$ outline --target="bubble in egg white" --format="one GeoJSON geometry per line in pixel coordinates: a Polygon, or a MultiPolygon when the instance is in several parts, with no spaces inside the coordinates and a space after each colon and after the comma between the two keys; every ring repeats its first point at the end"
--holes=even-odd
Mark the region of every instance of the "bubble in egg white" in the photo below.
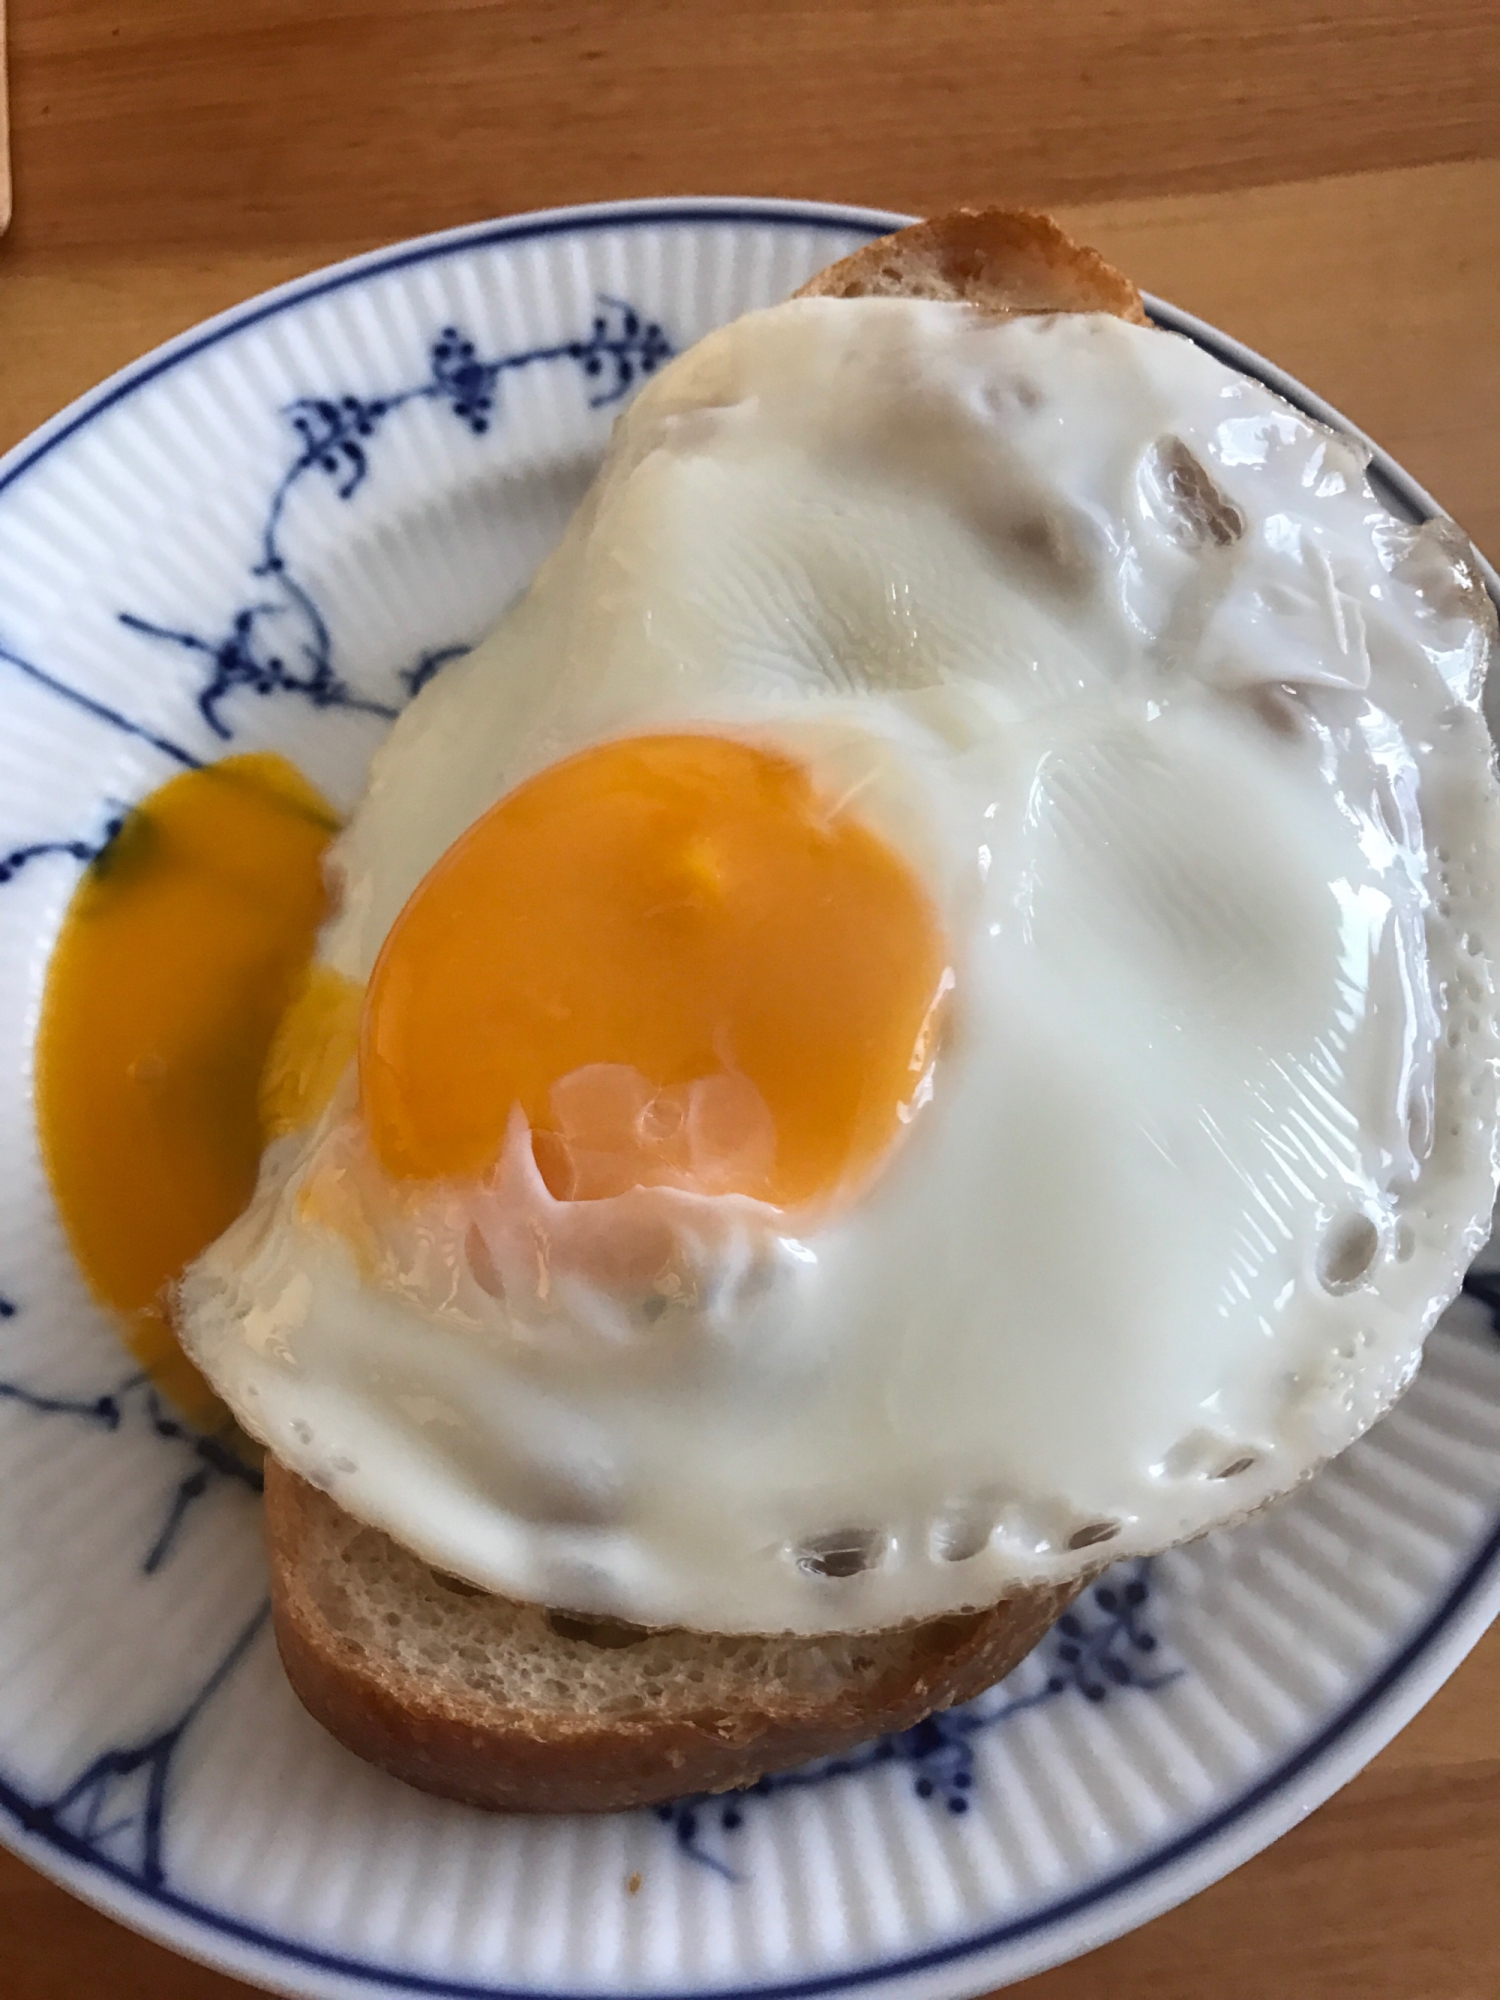
{"type": "Polygon", "coordinates": [[[1367,1279],[1381,1252],[1381,1231],[1378,1222],[1364,1213],[1357,1212],[1336,1218],[1327,1229],[1318,1250],[1317,1269],[1319,1281],[1329,1293],[1338,1294],[1354,1291],[1367,1279]]]}
{"type": "Polygon", "coordinates": [[[966,1562],[984,1550],[996,1528],[996,1515],[993,1505],[977,1500],[954,1506],[939,1515],[932,1523],[928,1538],[929,1553],[934,1561],[952,1563],[966,1562]]]}
{"type": "Polygon", "coordinates": [[[891,1537],[879,1530],[846,1529],[831,1531],[803,1542],[793,1550],[793,1561],[805,1575],[828,1579],[841,1579],[859,1575],[879,1567],[889,1551],[891,1537]]]}

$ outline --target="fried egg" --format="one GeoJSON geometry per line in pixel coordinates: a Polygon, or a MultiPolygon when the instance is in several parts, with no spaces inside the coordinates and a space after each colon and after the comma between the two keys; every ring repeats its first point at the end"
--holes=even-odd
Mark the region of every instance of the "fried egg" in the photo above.
{"type": "Polygon", "coordinates": [[[559,547],[493,637],[425,689],[396,725],[330,861],[339,904],[274,1044],[262,1101],[271,1140],[248,1209],[188,1271],[179,1300],[185,1345],[243,1424],[286,1463],[438,1567],[494,1591],[571,1610],[722,1632],[861,1630],[957,1610],[1175,1543],[1263,1505],[1355,1439],[1402,1390],[1487,1224],[1496,1183],[1498,812],[1480,699],[1494,619],[1454,530],[1398,523],[1372,493],[1360,450],[1180,338],[1097,315],[988,320],[961,305],[876,299],[798,301],[739,320],[671,364],[619,421],[603,470],[559,547]]]}

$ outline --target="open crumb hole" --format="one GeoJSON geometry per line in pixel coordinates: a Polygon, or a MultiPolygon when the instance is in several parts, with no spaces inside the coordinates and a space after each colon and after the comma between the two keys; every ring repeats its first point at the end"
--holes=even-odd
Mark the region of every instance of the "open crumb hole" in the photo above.
{"type": "Polygon", "coordinates": [[[619,1650],[638,1644],[649,1636],[647,1629],[621,1620],[578,1616],[549,1609],[544,1615],[546,1624],[559,1637],[604,1650],[619,1650]]]}
{"type": "Polygon", "coordinates": [[[453,1575],[435,1569],[431,1571],[433,1582],[444,1590],[458,1597],[471,1598],[482,1596],[486,1594],[480,1587],[453,1575]]]}

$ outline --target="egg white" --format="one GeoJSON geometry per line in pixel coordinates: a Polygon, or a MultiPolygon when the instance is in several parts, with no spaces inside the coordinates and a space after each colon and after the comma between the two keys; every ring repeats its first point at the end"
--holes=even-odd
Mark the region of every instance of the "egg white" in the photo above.
{"type": "MultiPolygon", "coordinates": [[[[396,725],[334,856],[344,900],[319,949],[327,964],[362,982],[404,901],[457,835],[520,779],[586,744],[656,729],[721,729],[789,749],[908,856],[941,912],[955,967],[949,1029],[925,1102],[875,1183],[815,1224],[746,1202],[705,1209],[700,1281],[668,1311],[581,1288],[499,1299],[453,1260],[392,1256],[382,1276],[298,1210],[298,1189],[351,1119],[351,1083],[312,1133],[272,1149],[253,1207],[190,1271],[181,1294],[187,1346],[243,1423],[284,1460],[439,1566],[509,1595],[641,1621],[723,1631],[860,1629],[992,1602],[1011,1588],[1162,1548],[1261,1505],[1355,1439],[1411,1379],[1425,1335],[1485,1232],[1495,1191],[1499,819],[1480,697],[1494,626],[1451,531],[1400,525],[1377,502],[1357,450],[1181,339],[1096,316],[987,322],[961,306],[811,299],[748,316],[677,360],[620,419],[606,464],[559,549],[493,637],[427,688],[396,725]]],[[[443,1242],[438,1189],[424,1243],[443,1242]]]]}

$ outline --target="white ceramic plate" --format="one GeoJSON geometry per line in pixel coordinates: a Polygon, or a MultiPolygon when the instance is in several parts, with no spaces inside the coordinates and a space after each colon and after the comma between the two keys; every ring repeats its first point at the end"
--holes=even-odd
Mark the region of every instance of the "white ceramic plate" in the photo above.
{"type": "MultiPolygon", "coordinates": [[[[0,1572],[0,1833],[25,1857],[112,1913],[180,1949],[291,1994],[561,1995],[973,1994],[1079,1952],[1175,1903],[1260,1848],[1352,1775],[1437,1687],[1500,1607],[1500,1348],[1482,1302],[1461,1301],[1434,1340],[1418,1385],[1379,1430],[1289,1503],[1251,1525],[1103,1583],[1008,1682],[968,1709],[738,1798],[594,1820],[499,1819],[419,1796],[346,1755],[302,1713],[281,1677],[267,1623],[256,1497],[246,1476],[173,1417],[137,1376],[71,1266],[39,1164],[30,1098],[30,1049],[46,960],[76,875],[121,809],[183,766],[235,747],[284,749],[339,803],[352,802],[386,717],[513,598],[558,533],[601,451],[614,407],[658,360],[901,219],[805,204],[617,204],[465,229],[364,258],[235,310],[125,372],[0,463],[0,1572]]],[[[1257,357],[1164,305],[1156,316],[1335,424],[1336,415],[1257,357]]],[[[1433,503],[1378,452],[1373,463],[1392,506],[1420,518],[1433,503]]]]}

